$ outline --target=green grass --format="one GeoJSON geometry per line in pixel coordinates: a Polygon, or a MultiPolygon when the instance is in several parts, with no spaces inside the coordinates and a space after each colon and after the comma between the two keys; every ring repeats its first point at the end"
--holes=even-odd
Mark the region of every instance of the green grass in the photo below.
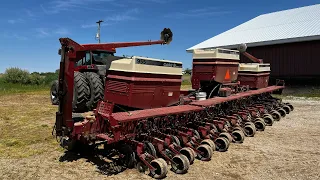
{"type": "Polygon", "coordinates": [[[312,91],[308,93],[297,93],[290,95],[288,94],[284,96],[288,96],[303,97],[313,98],[316,97],[320,97],[320,90],[314,90],[316,91],[312,91]]]}
{"type": "Polygon", "coordinates": [[[298,97],[304,97],[309,98],[320,97],[320,87],[318,86],[286,86],[283,92],[283,96],[286,97],[293,97],[291,96],[298,97]]]}
{"type": "Polygon", "coordinates": [[[55,112],[57,111],[57,107],[50,104],[49,90],[34,91],[32,92],[27,92],[20,94],[7,94],[0,97],[0,148],[0,157],[11,158],[21,158],[52,151],[59,149],[59,146],[55,140],[51,133],[55,120],[55,112]]]}
{"type": "Polygon", "coordinates": [[[191,75],[188,74],[184,74],[182,77],[182,86],[186,86],[191,85],[191,75]]]}
{"type": "Polygon", "coordinates": [[[2,95],[11,94],[24,93],[28,92],[43,91],[48,91],[50,87],[49,85],[26,85],[18,84],[6,83],[1,77],[0,79],[0,96],[2,95]]]}

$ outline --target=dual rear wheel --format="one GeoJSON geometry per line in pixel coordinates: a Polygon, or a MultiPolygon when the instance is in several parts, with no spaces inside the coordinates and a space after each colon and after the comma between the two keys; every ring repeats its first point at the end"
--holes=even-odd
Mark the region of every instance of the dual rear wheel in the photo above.
{"type": "MultiPolygon", "coordinates": [[[[99,101],[103,99],[104,95],[104,84],[102,80],[98,74],[94,72],[83,72],[85,73],[78,72],[74,72],[74,81],[73,98],[73,102],[72,104],[73,108],[73,112],[83,112],[93,110],[96,106],[98,102],[99,101]]],[[[53,105],[57,105],[59,104],[58,93],[58,81],[56,80],[52,83],[51,87],[50,92],[51,101],[53,105]]]]}

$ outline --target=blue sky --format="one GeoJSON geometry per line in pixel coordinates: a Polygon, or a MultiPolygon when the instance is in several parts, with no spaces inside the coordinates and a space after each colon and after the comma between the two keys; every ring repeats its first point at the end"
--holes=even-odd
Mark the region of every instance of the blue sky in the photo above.
{"type": "Polygon", "coordinates": [[[155,45],[117,49],[117,55],[137,55],[179,61],[183,62],[183,68],[190,68],[192,63],[191,54],[187,53],[186,49],[216,35],[247,21],[261,14],[303,6],[317,4],[320,0],[279,0],[259,1],[255,0],[239,1],[191,0],[45,0],[12,0],[0,2],[0,19],[1,23],[0,30],[0,73],[9,67],[18,67],[32,71],[42,72],[53,71],[59,67],[59,57],[57,53],[60,46],[58,39],[62,37],[69,37],[81,44],[98,42],[94,39],[97,28],[96,21],[100,19],[105,21],[101,29],[101,42],[155,40],[159,39],[161,30],[165,27],[171,28],[174,34],[172,43],[167,46],[155,45]]]}

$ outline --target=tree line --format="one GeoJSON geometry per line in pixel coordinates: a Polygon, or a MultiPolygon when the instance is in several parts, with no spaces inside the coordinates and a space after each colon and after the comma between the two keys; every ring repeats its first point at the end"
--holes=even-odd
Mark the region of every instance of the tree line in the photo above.
{"type": "Polygon", "coordinates": [[[4,82],[9,83],[17,84],[30,85],[47,85],[51,84],[54,80],[58,79],[58,70],[57,70],[54,72],[34,72],[30,73],[29,71],[16,67],[11,67],[13,68],[7,68],[1,78],[2,78],[4,82]]]}
{"type": "MultiPolygon", "coordinates": [[[[9,83],[17,84],[30,85],[48,85],[52,83],[53,81],[58,79],[58,77],[59,69],[58,69],[54,72],[34,72],[30,73],[29,71],[16,67],[10,67],[12,68],[7,68],[3,75],[0,77],[2,78],[4,82],[9,83]]],[[[191,75],[192,71],[191,69],[187,68],[183,71],[183,74],[187,75],[191,75]]]]}

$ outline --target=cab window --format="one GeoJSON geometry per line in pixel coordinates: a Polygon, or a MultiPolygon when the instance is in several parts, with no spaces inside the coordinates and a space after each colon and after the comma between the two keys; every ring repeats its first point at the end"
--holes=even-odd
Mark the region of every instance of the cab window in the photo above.
{"type": "Polygon", "coordinates": [[[91,56],[90,52],[87,52],[85,57],[84,64],[85,65],[91,65],[91,56]]]}
{"type": "Polygon", "coordinates": [[[99,64],[104,65],[107,63],[109,55],[110,56],[114,56],[114,53],[113,52],[103,51],[93,51],[92,53],[93,59],[95,64],[99,64]]]}
{"type": "Polygon", "coordinates": [[[82,66],[83,62],[85,61],[85,57],[83,58],[76,63],[76,66],[82,66]]]}

